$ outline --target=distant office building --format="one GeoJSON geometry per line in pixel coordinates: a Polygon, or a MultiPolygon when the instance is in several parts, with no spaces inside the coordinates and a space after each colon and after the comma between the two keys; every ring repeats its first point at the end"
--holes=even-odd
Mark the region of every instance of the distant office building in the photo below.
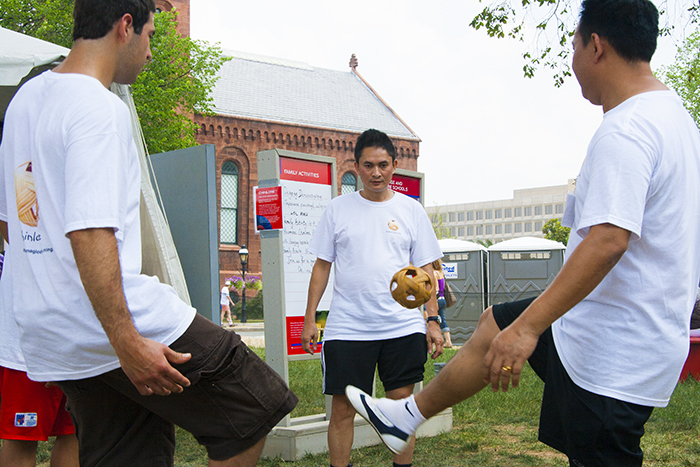
{"type": "Polygon", "coordinates": [[[427,207],[426,209],[430,215],[436,214],[440,216],[444,225],[449,231],[449,237],[471,241],[490,240],[494,243],[520,237],[543,237],[542,228],[547,221],[554,218],[562,219],[566,202],[567,192],[574,192],[575,179],[569,179],[567,185],[514,190],[512,199],[427,207]]]}

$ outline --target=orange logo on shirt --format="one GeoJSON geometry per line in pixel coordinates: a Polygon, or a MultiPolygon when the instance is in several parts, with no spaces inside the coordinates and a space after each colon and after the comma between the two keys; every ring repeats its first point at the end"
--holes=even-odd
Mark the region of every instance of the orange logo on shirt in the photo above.
{"type": "Polygon", "coordinates": [[[19,220],[24,224],[31,227],[36,227],[38,224],[38,207],[34,179],[32,171],[32,164],[31,161],[19,166],[15,171],[15,194],[19,220]]]}
{"type": "Polygon", "coordinates": [[[388,224],[389,229],[393,231],[397,231],[399,230],[399,226],[395,223],[395,220],[391,220],[388,224]]]}

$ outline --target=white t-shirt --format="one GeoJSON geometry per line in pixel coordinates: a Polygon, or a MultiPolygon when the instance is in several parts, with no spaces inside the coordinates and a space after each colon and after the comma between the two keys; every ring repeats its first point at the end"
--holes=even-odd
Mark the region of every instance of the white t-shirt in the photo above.
{"type": "Polygon", "coordinates": [[[409,310],[404,308],[391,297],[390,282],[393,275],[402,268],[411,264],[423,266],[443,256],[428,217],[422,205],[411,198],[396,192],[387,202],[374,202],[364,199],[358,191],[332,199],[324,212],[309,245],[309,252],[323,260],[334,263],[335,275],[331,305],[324,332],[324,340],[371,340],[396,338],[419,332],[426,333],[426,325],[419,308],[409,310]]]}
{"type": "Polygon", "coordinates": [[[19,329],[15,321],[14,315],[12,311],[12,286],[10,268],[10,261],[8,252],[5,252],[2,274],[0,277],[0,366],[11,369],[26,372],[26,365],[21,351],[19,345],[19,329]]]}
{"type": "Polygon", "coordinates": [[[587,156],[577,180],[575,195],[570,195],[563,224],[572,227],[567,252],[568,259],[592,226],[608,222],[631,232],[628,250],[613,269],[589,296],[553,324],[554,340],[563,364],[573,381],[581,387],[594,393],[645,406],[666,406],[675,386],[689,349],[689,322],[700,272],[700,139],[697,127],[674,92],[656,91],[634,96],[606,113],[603,121],[589,145],[587,156]]]}
{"type": "Polygon", "coordinates": [[[8,220],[12,262],[14,315],[20,330],[20,343],[30,379],[48,381],[93,377],[119,367],[119,362],[92,308],[81,282],[67,234],[76,230],[95,228],[113,228],[117,241],[124,293],[136,328],[144,337],[169,345],[184,333],[194,318],[195,310],[181,301],[173,289],[159,282],[157,278],[141,275],[141,247],[139,215],[140,169],[137,151],[132,139],[130,116],[127,107],[94,78],[79,74],[61,74],[47,71],[22,86],[8,108],[0,154],[0,184],[0,217],[8,220]]]}
{"type": "Polygon", "coordinates": [[[221,289],[220,301],[220,305],[229,305],[229,296],[230,298],[229,292],[229,288],[225,286],[221,289]]]}

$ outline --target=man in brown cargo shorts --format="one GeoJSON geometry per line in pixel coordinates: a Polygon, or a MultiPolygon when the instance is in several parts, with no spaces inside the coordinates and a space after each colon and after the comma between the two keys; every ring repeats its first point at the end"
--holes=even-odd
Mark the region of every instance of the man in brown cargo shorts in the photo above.
{"type": "Polygon", "coordinates": [[[172,288],[142,274],[139,215],[140,169],[128,108],[106,88],[112,83],[132,84],[151,55],[150,46],[155,8],[154,0],[75,0],[74,46],[63,63],[24,84],[7,109],[0,155],[0,219],[6,224],[13,260],[14,316],[20,329],[20,344],[30,380],[55,381],[64,392],[80,445],[81,466],[173,466],[175,423],[192,433],[207,449],[211,466],[255,466],[268,431],[296,406],[297,399],[281,378],[242,343],[239,336],[220,328],[180,300],[172,288]]]}

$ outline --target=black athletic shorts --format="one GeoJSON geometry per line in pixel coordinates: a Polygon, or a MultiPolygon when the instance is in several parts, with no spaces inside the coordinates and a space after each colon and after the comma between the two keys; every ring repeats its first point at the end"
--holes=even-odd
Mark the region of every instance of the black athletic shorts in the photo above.
{"type": "Polygon", "coordinates": [[[350,341],[338,340],[324,341],[322,349],[323,393],[328,395],[345,394],[346,385],[353,385],[371,394],[376,367],[386,392],[423,381],[424,366],[427,359],[427,347],[426,334],[417,333],[406,336],[392,339],[373,341],[350,341]]]}
{"type": "MultiPolygon", "coordinates": [[[[539,440],[567,455],[571,466],[596,467],[600,466],[621,467],[641,466],[643,458],[640,441],[644,431],[644,426],[654,408],[626,402],[592,393],[581,388],[572,381],[562,364],[554,344],[551,328],[541,335],[535,351],[528,361],[533,369],[545,383],[540,419],[539,440]]],[[[492,306],[493,316],[500,329],[504,329],[518,317],[535,298],[492,306]]]]}

